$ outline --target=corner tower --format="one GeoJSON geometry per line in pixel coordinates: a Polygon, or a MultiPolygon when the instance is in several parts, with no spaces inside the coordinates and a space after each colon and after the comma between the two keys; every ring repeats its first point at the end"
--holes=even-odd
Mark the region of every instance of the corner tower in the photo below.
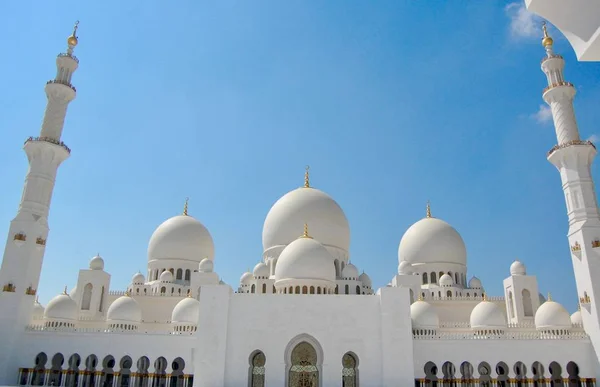
{"type": "Polygon", "coordinates": [[[592,341],[597,356],[600,360],[600,282],[592,280],[600,277],[600,218],[594,184],[590,170],[593,160],[597,152],[593,142],[581,140],[574,112],[573,101],[576,92],[572,83],[565,81],[563,74],[565,62],[562,56],[554,53],[552,39],[548,33],[544,22],[542,43],[547,54],[541,61],[541,67],[547,78],[548,85],[543,91],[543,99],[551,108],[558,143],[548,152],[547,159],[559,170],[565,197],[569,223],[568,238],[578,294],[582,308],[581,312],[585,329],[592,341]]]}
{"type": "MultiPolygon", "coordinates": [[[[0,328],[2,332],[0,339],[0,347],[13,348],[6,340],[17,340],[25,325],[29,322],[37,290],[48,233],[48,218],[51,199],[58,167],[70,154],[70,149],[62,142],[61,138],[68,105],[76,96],[76,91],[71,82],[72,76],[78,66],[78,59],[74,56],[73,51],[78,42],[77,37],[78,22],[76,23],[73,32],[67,39],[67,51],[59,54],[56,60],[57,71],[55,78],[47,82],[45,88],[47,104],[39,137],[29,137],[24,144],[24,150],[28,158],[29,166],[24,185],[22,196],[16,217],[11,221],[0,271],[0,304],[3,311],[0,315],[0,328]]],[[[3,358],[0,354],[0,375],[4,375],[8,358],[3,358]]],[[[9,369],[7,373],[12,377],[15,373],[9,369]]]]}

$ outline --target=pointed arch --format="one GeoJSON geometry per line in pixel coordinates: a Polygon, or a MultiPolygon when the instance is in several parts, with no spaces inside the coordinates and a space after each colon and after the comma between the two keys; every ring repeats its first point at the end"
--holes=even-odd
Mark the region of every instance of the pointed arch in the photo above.
{"type": "Polygon", "coordinates": [[[294,364],[293,363],[292,355],[297,353],[293,351],[301,344],[307,344],[311,347],[304,345],[298,349],[304,348],[310,354],[314,354],[315,359],[314,366],[316,369],[316,379],[315,387],[323,387],[321,377],[322,373],[323,355],[323,351],[322,347],[316,338],[308,334],[300,334],[291,339],[285,349],[285,387],[298,387],[290,383],[290,372],[294,364]],[[314,349],[314,353],[310,353],[310,348],[314,349]]]}
{"type": "Polygon", "coordinates": [[[265,372],[266,358],[263,352],[259,350],[254,350],[249,357],[249,366],[248,387],[265,387],[265,372]]]}
{"type": "Polygon", "coordinates": [[[342,358],[342,387],[358,387],[359,383],[358,368],[358,357],[352,352],[346,352],[342,358]]]}
{"type": "Polygon", "coordinates": [[[92,297],[93,286],[91,283],[87,283],[84,287],[82,298],[81,309],[84,310],[90,310],[91,301],[92,297]]]}
{"type": "Polygon", "coordinates": [[[522,292],[522,298],[524,314],[525,317],[534,317],[533,310],[531,294],[528,289],[523,289],[522,292]]]}

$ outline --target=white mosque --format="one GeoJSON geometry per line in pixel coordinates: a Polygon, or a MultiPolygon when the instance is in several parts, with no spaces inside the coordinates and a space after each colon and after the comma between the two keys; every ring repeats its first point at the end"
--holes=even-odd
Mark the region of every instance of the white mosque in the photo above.
{"type": "Polygon", "coordinates": [[[549,82],[542,95],[552,109],[558,143],[546,157],[559,170],[567,206],[571,253],[581,308],[571,315],[560,304],[540,294],[536,277],[527,272],[524,263],[516,261],[507,269],[503,296],[489,296],[478,277],[468,279],[466,245],[457,230],[426,208],[425,215],[406,231],[398,245],[398,268],[387,287],[373,289],[368,275],[350,262],[350,228],[344,212],[332,197],[311,186],[307,169],[304,185],[283,195],[268,212],[263,229],[263,255],[252,271],[243,274],[236,289],[220,281],[216,272],[213,239],[201,222],[188,214],[187,202],[182,214],[165,220],[149,238],[147,272],[134,274],[126,290],[111,290],[111,275],[104,270],[104,259],[96,255],[78,275],[76,288],[55,297],[44,307],[35,300],[48,232],[48,213],[58,166],[71,155],[61,138],[68,103],[77,95],[71,79],[79,63],[73,52],[78,42],[75,30],[68,40],[68,51],[57,56],[57,76],[46,84],[48,103],[39,137],[29,137],[23,146],[30,164],[18,213],[11,223],[0,271],[0,385],[147,387],[309,387],[508,386],[595,386],[599,372],[600,326],[598,295],[600,272],[600,215],[589,167],[597,151],[592,142],[580,140],[572,103],[576,89],[563,78],[564,59],[553,51],[553,41],[544,28],[543,44],[546,54],[540,65],[549,82]]]}

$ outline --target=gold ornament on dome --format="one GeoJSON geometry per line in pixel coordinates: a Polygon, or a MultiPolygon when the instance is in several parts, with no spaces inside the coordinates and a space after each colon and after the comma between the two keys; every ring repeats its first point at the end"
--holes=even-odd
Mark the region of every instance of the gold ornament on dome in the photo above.
{"type": "Polygon", "coordinates": [[[76,35],[79,23],[79,21],[76,21],[74,27],[73,33],[68,37],[67,42],[69,46],[74,47],[78,44],[78,39],[76,35]]]}
{"type": "Polygon", "coordinates": [[[553,40],[549,35],[547,29],[547,23],[544,21],[542,24],[543,36],[542,41],[542,45],[545,47],[551,47],[553,44],[553,40]]]}
{"type": "Polygon", "coordinates": [[[304,183],[304,188],[310,188],[310,184],[309,175],[310,166],[308,165],[307,164],[305,168],[304,183]]]}

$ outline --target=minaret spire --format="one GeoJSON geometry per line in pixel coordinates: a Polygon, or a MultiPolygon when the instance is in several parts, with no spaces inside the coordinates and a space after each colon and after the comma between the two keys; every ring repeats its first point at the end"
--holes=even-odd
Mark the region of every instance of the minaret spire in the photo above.
{"type": "Polygon", "coordinates": [[[188,216],[188,207],[189,197],[186,197],[184,205],[183,214],[184,216],[188,216]]]}
{"type": "Polygon", "coordinates": [[[310,188],[310,184],[309,175],[310,166],[308,164],[305,168],[304,183],[304,188],[310,188]]]}
{"type": "Polygon", "coordinates": [[[427,218],[431,218],[432,216],[431,211],[430,202],[428,199],[426,206],[426,216],[427,218]]]}

